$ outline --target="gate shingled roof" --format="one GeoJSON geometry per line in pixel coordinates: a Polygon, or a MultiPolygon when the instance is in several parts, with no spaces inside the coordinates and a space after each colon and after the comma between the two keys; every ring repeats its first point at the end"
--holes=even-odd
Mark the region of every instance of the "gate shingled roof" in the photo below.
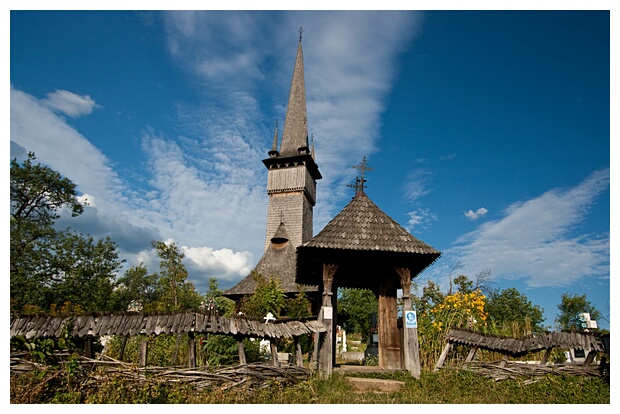
{"type": "Polygon", "coordinates": [[[439,251],[410,234],[372,202],[361,189],[344,209],[326,225],[324,229],[314,237],[297,248],[297,282],[314,285],[322,283],[322,262],[339,263],[338,279],[340,287],[362,287],[373,288],[375,284],[369,277],[382,277],[386,266],[409,267],[413,278],[431,264],[441,255],[439,251]]]}

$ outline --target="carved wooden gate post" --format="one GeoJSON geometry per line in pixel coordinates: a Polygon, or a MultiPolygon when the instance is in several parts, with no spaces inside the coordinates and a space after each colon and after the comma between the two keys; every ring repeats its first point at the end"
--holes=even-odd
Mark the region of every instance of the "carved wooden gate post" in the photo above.
{"type": "Polygon", "coordinates": [[[333,283],[334,275],[339,265],[325,263],[323,266],[323,292],[322,305],[319,319],[323,322],[326,329],[319,354],[319,371],[321,376],[326,377],[331,376],[333,372],[334,342],[335,322],[334,324],[335,313],[334,308],[335,296],[333,293],[333,283]]]}
{"type": "Polygon", "coordinates": [[[409,268],[395,268],[400,277],[401,286],[403,293],[402,297],[403,301],[403,344],[402,348],[403,362],[403,367],[410,372],[414,378],[419,379],[421,372],[419,354],[419,348],[417,330],[417,317],[414,324],[412,321],[407,322],[407,311],[412,312],[413,310],[410,296],[411,280],[411,273],[409,268]]]}
{"type": "Polygon", "coordinates": [[[379,283],[378,300],[378,337],[379,367],[387,369],[401,369],[401,355],[400,336],[397,324],[398,317],[397,298],[397,286],[395,278],[391,277],[386,277],[379,283]]]}

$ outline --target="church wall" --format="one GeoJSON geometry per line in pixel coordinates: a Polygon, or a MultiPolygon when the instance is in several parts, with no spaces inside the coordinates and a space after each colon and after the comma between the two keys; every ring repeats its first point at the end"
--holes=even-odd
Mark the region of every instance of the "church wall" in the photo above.
{"type": "Polygon", "coordinates": [[[313,236],[313,207],[315,203],[316,191],[316,183],[304,164],[296,166],[269,169],[268,175],[267,192],[270,196],[269,200],[265,247],[266,251],[272,238],[282,220],[285,224],[292,244],[296,247],[313,236]]]}
{"type": "Polygon", "coordinates": [[[285,192],[281,192],[270,195],[268,211],[265,250],[268,248],[271,238],[275,233],[282,220],[286,226],[287,232],[291,243],[296,247],[302,243],[302,235],[304,220],[304,194],[302,189],[301,191],[285,192]]]}

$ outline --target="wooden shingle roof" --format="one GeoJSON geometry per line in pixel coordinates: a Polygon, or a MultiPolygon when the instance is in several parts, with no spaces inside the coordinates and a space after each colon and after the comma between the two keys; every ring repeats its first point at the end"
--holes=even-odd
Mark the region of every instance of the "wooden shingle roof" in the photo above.
{"type": "Polygon", "coordinates": [[[432,247],[408,233],[395,221],[377,207],[366,195],[363,191],[359,191],[349,204],[335,217],[327,224],[323,230],[310,240],[301,245],[305,248],[316,248],[337,249],[424,254],[438,257],[441,253],[432,247]]]}
{"type": "Polygon", "coordinates": [[[257,284],[253,274],[257,273],[266,278],[274,277],[280,280],[280,288],[285,293],[296,293],[302,290],[305,292],[317,292],[318,286],[300,286],[295,282],[296,272],[296,260],[295,249],[289,240],[284,223],[280,225],[273,237],[268,248],[251,273],[236,285],[224,293],[224,296],[234,300],[237,300],[244,296],[254,294],[257,284]]]}
{"type": "Polygon", "coordinates": [[[414,277],[431,264],[441,255],[439,251],[410,234],[372,202],[362,190],[317,235],[297,248],[297,281],[301,283],[318,284],[321,280],[321,267],[323,262],[338,263],[341,268],[336,277],[344,288],[346,283],[353,287],[374,287],[374,282],[368,279],[386,276],[385,268],[406,267],[411,269],[411,276],[414,277]]]}

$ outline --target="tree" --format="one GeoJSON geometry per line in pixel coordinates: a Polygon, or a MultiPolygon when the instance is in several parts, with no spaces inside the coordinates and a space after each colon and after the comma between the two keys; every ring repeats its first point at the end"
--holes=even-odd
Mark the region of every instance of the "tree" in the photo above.
{"type": "Polygon", "coordinates": [[[502,290],[496,289],[491,291],[487,298],[486,308],[491,322],[499,331],[507,335],[509,330],[513,336],[521,336],[533,332],[539,332],[543,331],[542,321],[544,321],[543,314],[544,310],[537,305],[533,305],[524,294],[520,293],[515,287],[502,290]]]}
{"type": "Polygon", "coordinates": [[[219,289],[218,280],[217,278],[209,278],[209,289],[204,296],[207,303],[211,299],[213,299],[217,305],[218,313],[221,316],[231,316],[234,311],[235,306],[235,302],[232,300],[223,296],[223,291],[219,289]]]}
{"type": "Polygon", "coordinates": [[[28,309],[36,311],[49,311],[52,304],[59,305],[71,300],[86,310],[103,309],[108,305],[109,294],[114,285],[114,274],[122,262],[118,257],[115,243],[108,239],[98,241],[69,230],[57,230],[54,226],[64,209],[74,217],[82,213],[84,208],[78,199],[75,184],[48,167],[32,162],[37,158],[30,152],[27,159],[20,165],[15,158],[11,161],[10,186],[10,248],[10,283],[11,307],[14,312],[22,312],[28,309]]]}
{"type": "Polygon", "coordinates": [[[463,275],[459,275],[454,279],[454,283],[457,287],[457,291],[463,293],[470,293],[474,291],[474,284],[467,276],[463,275]]]}
{"type": "Polygon", "coordinates": [[[344,325],[347,331],[361,334],[364,341],[370,336],[371,322],[371,315],[378,312],[378,303],[376,295],[370,289],[364,289],[344,288],[339,290],[337,306],[338,314],[342,316],[344,320],[344,325]]]}
{"type": "Polygon", "coordinates": [[[112,293],[113,301],[113,309],[118,310],[125,311],[130,303],[135,300],[141,300],[145,311],[153,310],[158,300],[158,274],[149,274],[145,265],[142,262],[140,265],[131,267],[125,271],[124,275],[117,280],[117,289],[112,293]]]}
{"type": "Polygon", "coordinates": [[[243,298],[240,303],[240,311],[246,315],[251,317],[262,318],[268,313],[272,313],[276,318],[280,317],[282,312],[285,308],[286,300],[286,296],[281,289],[279,279],[272,277],[268,278],[264,277],[257,272],[253,272],[252,277],[256,283],[256,287],[253,294],[243,298]]]}
{"type": "Polygon", "coordinates": [[[198,309],[202,297],[196,292],[195,287],[192,282],[187,280],[188,276],[188,272],[182,262],[184,255],[175,242],[167,243],[159,241],[153,241],[152,244],[160,258],[159,289],[160,300],[158,310],[173,311],[173,312],[190,309],[198,309]]]}
{"type": "Polygon", "coordinates": [[[555,319],[556,327],[560,330],[570,331],[571,330],[578,330],[582,329],[579,319],[579,313],[589,313],[591,320],[599,320],[601,316],[600,312],[588,301],[585,294],[580,296],[576,294],[571,295],[568,292],[561,295],[561,303],[557,306],[560,312],[555,319]]]}
{"type": "Polygon", "coordinates": [[[412,300],[416,310],[419,316],[428,315],[428,312],[436,305],[444,301],[445,296],[440,290],[439,286],[431,280],[427,280],[427,284],[423,287],[422,294],[419,298],[416,296],[412,296],[412,300]]]}
{"type": "Polygon", "coordinates": [[[79,304],[87,311],[106,310],[111,309],[111,297],[115,284],[114,279],[121,262],[118,257],[116,244],[109,238],[102,239],[95,241],[91,236],[87,237],[75,232],[68,232],[58,239],[54,251],[63,253],[55,267],[60,270],[58,277],[51,280],[47,303],[61,304],[65,302],[79,304]]]}

